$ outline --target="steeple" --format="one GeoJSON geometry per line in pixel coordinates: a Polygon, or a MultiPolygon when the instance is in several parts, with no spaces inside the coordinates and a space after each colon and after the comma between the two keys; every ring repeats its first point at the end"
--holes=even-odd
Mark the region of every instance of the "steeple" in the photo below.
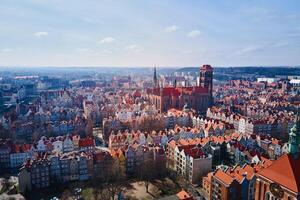
{"type": "Polygon", "coordinates": [[[154,66],[154,72],[153,79],[154,87],[158,87],[158,81],[157,77],[156,66],[154,66]]]}
{"type": "Polygon", "coordinates": [[[289,134],[289,154],[290,154],[296,159],[298,159],[299,155],[299,151],[300,137],[300,125],[299,110],[299,106],[297,109],[296,119],[295,120],[295,124],[291,130],[289,134]]]}

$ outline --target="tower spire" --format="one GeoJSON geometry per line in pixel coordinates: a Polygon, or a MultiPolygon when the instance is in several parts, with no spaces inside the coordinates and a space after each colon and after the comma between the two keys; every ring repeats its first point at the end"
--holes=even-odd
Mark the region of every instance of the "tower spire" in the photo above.
{"type": "Polygon", "coordinates": [[[156,69],[156,65],[154,65],[154,70],[153,79],[154,87],[158,87],[158,82],[156,69]]]}
{"type": "Polygon", "coordinates": [[[300,137],[300,122],[299,113],[300,115],[299,105],[297,108],[297,112],[295,120],[295,124],[291,130],[289,134],[289,154],[290,154],[296,159],[298,159],[299,155],[299,151],[300,137]]]}

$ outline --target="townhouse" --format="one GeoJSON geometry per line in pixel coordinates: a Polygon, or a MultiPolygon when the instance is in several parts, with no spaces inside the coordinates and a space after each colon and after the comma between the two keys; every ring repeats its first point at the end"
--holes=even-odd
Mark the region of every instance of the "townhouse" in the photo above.
{"type": "Polygon", "coordinates": [[[32,188],[37,188],[35,189],[44,188],[50,186],[50,174],[49,165],[50,165],[49,161],[45,158],[41,158],[40,160],[33,160],[30,164],[30,171],[32,188]]]}
{"type": "Polygon", "coordinates": [[[26,144],[20,145],[14,144],[16,145],[12,145],[12,149],[10,153],[10,168],[12,173],[17,172],[25,161],[33,156],[33,152],[29,150],[31,149],[31,145],[30,144],[26,144]]]}
{"type": "Polygon", "coordinates": [[[51,184],[62,183],[66,183],[70,181],[85,181],[91,179],[93,176],[102,178],[106,176],[107,170],[111,167],[111,163],[108,158],[112,158],[108,152],[98,151],[90,152],[74,151],[62,154],[57,154],[50,155],[46,153],[41,153],[37,154],[37,157],[32,158],[25,161],[23,166],[20,170],[19,177],[20,182],[20,186],[25,192],[26,188],[32,190],[33,189],[46,188],[51,184]],[[24,178],[26,180],[20,180],[24,178]],[[101,156],[102,155],[108,155],[106,156],[101,156]]]}
{"type": "MultiPolygon", "coordinates": [[[[278,110],[274,110],[274,108],[256,108],[255,111],[251,109],[252,114],[236,114],[233,112],[214,107],[207,109],[207,117],[214,119],[223,121],[233,125],[235,130],[242,134],[251,135],[251,134],[266,135],[271,135],[272,137],[276,137],[280,139],[287,139],[289,130],[291,129],[294,124],[293,112],[290,112],[278,110]],[[254,115],[253,113],[258,113],[254,115]]],[[[194,120],[196,124],[198,120],[194,120]]]]}
{"type": "Polygon", "coordinates": [[[204,153],[200,147],[194,146],[190,145],[192,146],[186,146],[176,147],[175,150],[175,154],[176,172],[186,179],[187,180],[192,183],[195,184],[199,183],[204,175],[205,175],[212,170],[212,157],[209,153],[208,155],[204,153]]]}
{"type": "Polygon", "coordinates": [[[264,168],[266,168],[272,164],[272,162],[268,161],[263,163],[253,164],[246,164],[242,166],[238,165],[234,167],[222,166],[215,171],[207,175],[203,180],[202,185],[205,190],[209,195],[211,199],[235,199],[250,200],[255,198],[255,189],[257,176],[255,175],[264,168]]]}
{"type": "Polygon", "coordinates": [[[0,140],[0,168],[2,173],[7,172],[9,170],[10,166],[10,161],[11,145],[11,141],[7,140],[0,140]]]}

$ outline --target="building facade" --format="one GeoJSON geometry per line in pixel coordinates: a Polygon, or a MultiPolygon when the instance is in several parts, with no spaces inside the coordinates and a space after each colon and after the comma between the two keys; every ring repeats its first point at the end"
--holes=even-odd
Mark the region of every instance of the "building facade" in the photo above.
{"type": "Polygon", "coordinates": [[[289,200],[296,200],[300,199],[300,170],[299,172],[300,164],[300,155],[299,151],[300,137],[300,127],[299,110],[296,118],[296,122],[289,135],[289,141],[288,145],[289,147],[288,154],[284,154],[269,167],[265,169],[258,173],[258,177],[256,183],[256,190],[255,199],[258,200],[286,199],[289,200]]]}
{"type": "Polygon", "coordinates": [[[161,112],[165,112],[171,108],[182,109],[186,105],[191,108],[201,113],[205,113],[207,109],[212,103],[212,94],[213,82],[212,84],[213,76],[213,68],[209,65],[203,65],[200,69],[200,73],[199,84],[198,86],[182,87],[177,87],[176,84],[172,87],[157,87],[157,78],[154,78],[154,80],[156,87],[148,91],[149,97],[151,104],[155,105],[156,109],[161,112]]]}

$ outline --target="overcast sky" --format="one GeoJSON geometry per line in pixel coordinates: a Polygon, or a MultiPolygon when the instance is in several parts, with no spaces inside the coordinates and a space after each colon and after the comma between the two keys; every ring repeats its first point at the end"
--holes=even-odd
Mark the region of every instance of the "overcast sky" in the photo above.
{"type": "Polygon", "coordinates": [[[300,0],[294,0],[181,0],[0,0],[0,66],[8,66],[108,66],[196,66],[208,63],[215,66],[270,65],[300,65],[300,0]]]}

